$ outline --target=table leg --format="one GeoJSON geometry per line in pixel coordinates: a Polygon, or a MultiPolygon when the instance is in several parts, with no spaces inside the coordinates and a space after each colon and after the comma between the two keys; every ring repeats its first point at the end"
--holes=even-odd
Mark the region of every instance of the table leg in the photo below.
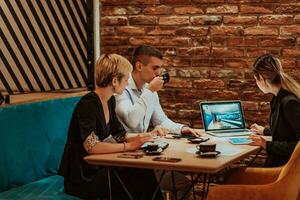
{"type": "Polygon", "coordinates": [[[176,186],[174,174],[174,171],[171,171],[172,185],[172,189],[174,194],[175,200],[177,200],[177,195],[176,186]]]}
{"type": "Polygon", "coordinates": [[[164,176],[166,171],[164,169],[161,175],[160,174],[159,180],[157,184],[157,186],[152,197],[152,200],[155,200],[156,195],[159,188],[160,188],[160,184],[163,178],[163,176],[164,176]]]}
{"type": "Polygon", "coordinates": [[[109,192],[110,200],[112,200],[112,196],[111,185],[111,178],[110,173],[110,169],[108,166],[108,180],[109,188],[109,192]]]}
{"type": "Polygon", "coordinates": [[[116,171],[114,169],[113,173],[114,172],[117,178],[121,184],[123,188],[127,194],[130,200],[133,200],[132,196],[130,194],[125,185],[121,179],[116,171]]]}

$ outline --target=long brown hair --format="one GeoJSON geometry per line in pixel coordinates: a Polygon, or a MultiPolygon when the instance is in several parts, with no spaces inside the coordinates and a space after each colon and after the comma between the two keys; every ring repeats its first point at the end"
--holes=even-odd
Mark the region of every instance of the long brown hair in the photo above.
{"type": "Polygon", "coordinates": [[[280,84],[282,88],[292,93],[300,99],[300,85],[290,76],[284,72],[281,63],[279,59],[274,57],[270,54],[265,54],[267,55],[260,56],[255,62],[253,66],[253,71],[254,75],[259,81],[260,77],[259,75],[260,75],[265,79],[269,81],[273,84],[280,84]]]}

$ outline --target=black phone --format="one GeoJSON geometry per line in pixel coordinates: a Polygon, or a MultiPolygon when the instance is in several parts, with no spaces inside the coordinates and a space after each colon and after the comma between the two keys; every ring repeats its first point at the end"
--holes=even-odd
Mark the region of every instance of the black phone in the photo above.
{"type": "Polygon", "coordinates": [[[181,158],[167,157],[158,156],[160,157],[156,157],[151,160],[155,161],[168,162],[177,162],[181,161],[181,158]]]}

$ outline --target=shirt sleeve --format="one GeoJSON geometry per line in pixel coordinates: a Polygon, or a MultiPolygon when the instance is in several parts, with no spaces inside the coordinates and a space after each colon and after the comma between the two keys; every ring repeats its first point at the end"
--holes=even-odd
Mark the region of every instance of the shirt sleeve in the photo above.
{"type": "Polygon", "coordinates": [[[153,93],[149,90],[145,89],[142,94],[138,99],[138,100],[133,103],[132,100],[134,94],[133,94],[132,90],[127,88],[126,91],[124,91],[122,95],[116,95],[116,102],[117,100],[116,108],[116,112],[119,118],[128,128],[133,129],[137,127],[143,120],[146,114],[146,112],[152,112],[154,105],[153,97],[153,93]]]}
{"type": "Polygon", "coordinates": [[[76,118],[81,139],[82,139],[82,143],[85,141],[88,136],[92,133],[97,133],[96,123],[97,115],[99,115],[100,112],[96,112],[99,111],[99,110],[94,102],[90,101],[91,102],[84,102],[80,104],[76,112],[76,118]]]}
{"type": "Polygon", "coordinates": [[[116,108],[116,104],[115,97],[112,97],[111,104],[110,102],[111,109],[112,123],[111,128],[112,126],[112,130],[111,134],[112,136],[116,141],[116,142],[120,143],[125,141],[126,137],[126,131],[123,126],[119,120],[116,115],[115,108],[116,108]]]}
{"type": "Polygon", "coordinates": [[[277,141],[267,142],[266,147],[266,152],[270,154],[274,154],[282,156],[291,155],[293,152],[295,147],[300,139],[300,102],[295,100],[292,100],[287,102],[284,106],[283,111],[284,116],[287,120],[289,124],[292,128],[296,135],[297,140],[293,141],[277,141]]]}
{"type": "Polygon", "coordinates": [[[157,94],[156,92],[157,99],[156,97],[156,102],[153,114],[151,120],[151,121],[155,127],[156,126],[159,125],[170,130],[171,133],[180,134],[181,134],[181,129],[182,129],[184,125],[182,124],[176,123],[169,119],[164,112],[159,101],[159,99],[157,94]]]}

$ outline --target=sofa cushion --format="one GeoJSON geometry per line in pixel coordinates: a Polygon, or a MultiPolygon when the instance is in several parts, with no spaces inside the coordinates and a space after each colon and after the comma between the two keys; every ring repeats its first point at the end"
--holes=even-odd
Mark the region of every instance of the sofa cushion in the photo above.
{"type": "Polygon", "coordinates": [[[69,124],[74,108],[81,97],[66,98],[44,101],[5,107],[0,107],[0,162],[0,192],[18,186],[32,182],[56,174],[59,166],[67,135],[69,124]]]}
{"type": "Polygon", "coordinates": [[[18,199],[27,200],[25,199],[32,200],[79,200],[79,198],[73,196],[67,195],[64,191],[64,184],[63,177],[56,175],[55,175],[40,180],[14,188],[4,192],[0,193],[0,199],[3,200],[20,200],[18,199]]]}

